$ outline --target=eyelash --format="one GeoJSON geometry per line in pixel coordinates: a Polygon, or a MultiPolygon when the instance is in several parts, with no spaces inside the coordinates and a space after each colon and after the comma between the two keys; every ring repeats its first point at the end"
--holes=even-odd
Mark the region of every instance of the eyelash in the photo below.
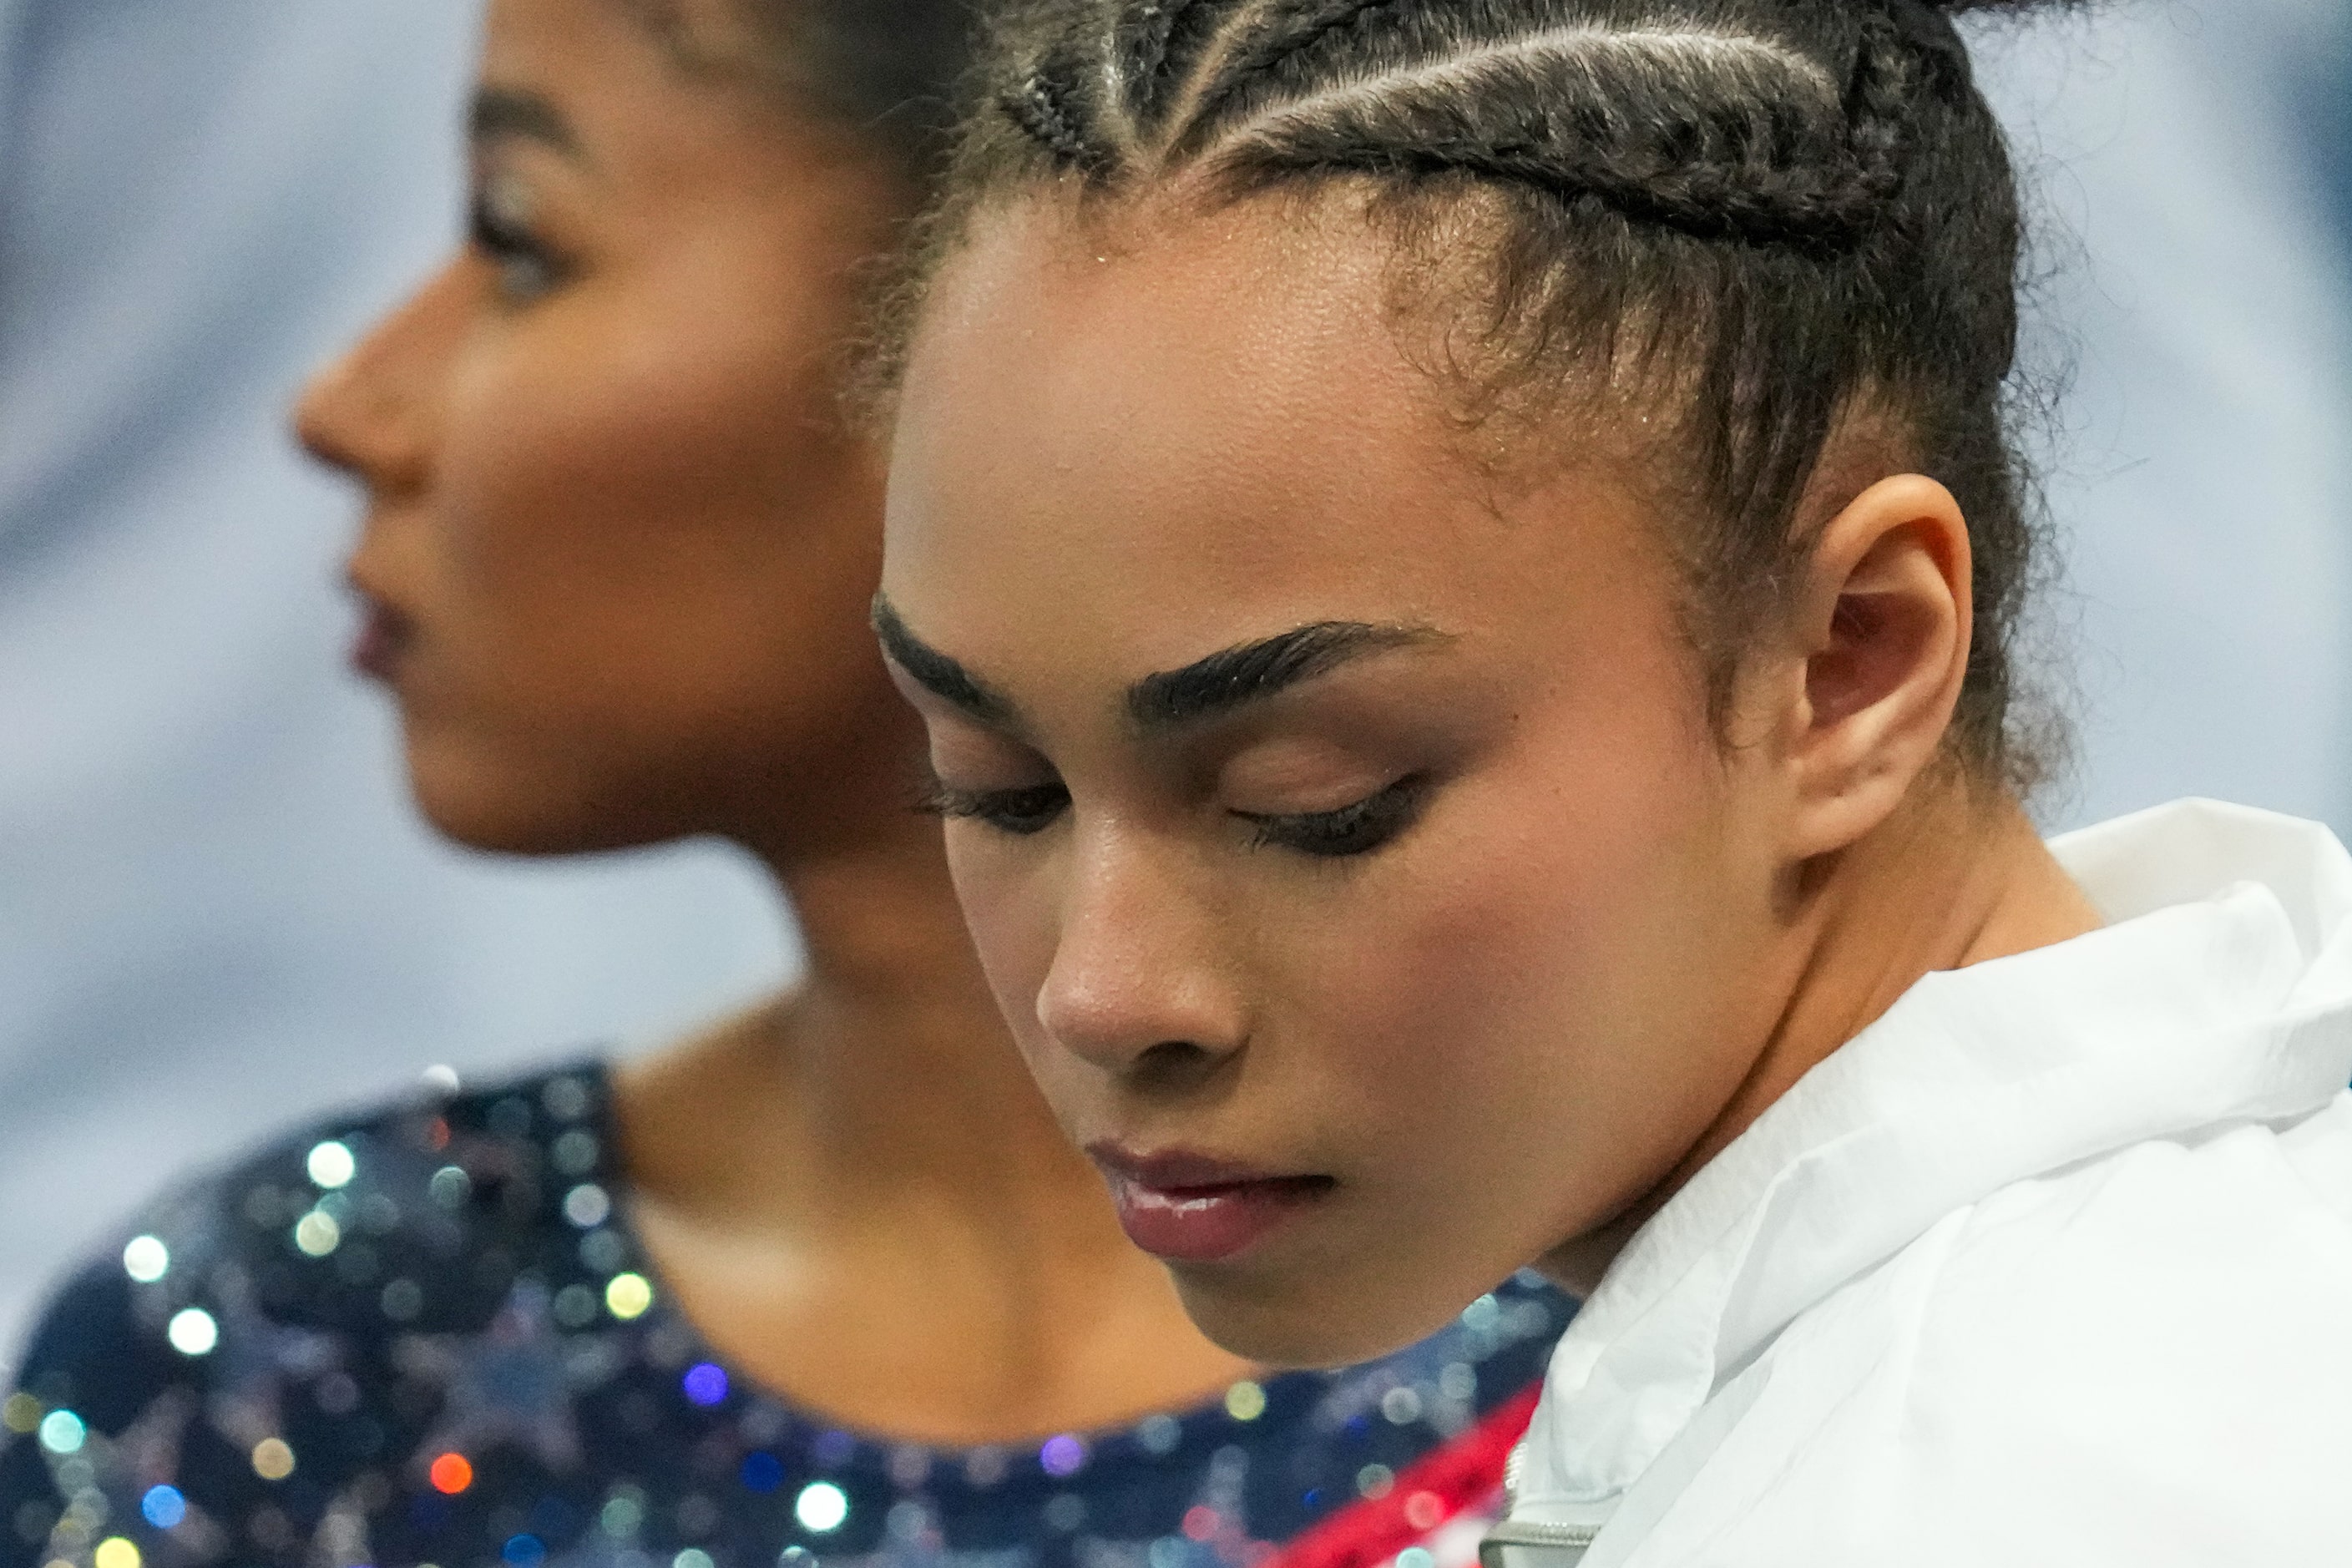
{"type": "Polygon", "coordinates": [[[563,281],[569,271],[561,258],[528,229],[501,216],[486,195],[478,193],[468,204],[468,228],[470,243],[492,262],[497,271],[500,294],[511,303],[529,303],[551,291],[563,281]]]}
{"type": "Polygon", "coordinates": [[[1323,812],[1270,815],[1237,813],[1255,828],[1254,842],[1260,847],[1277,847],[1316,858],[1337,858],[1366,855],[1381,848],[1412,826],[1420,814],[1427,795],[1425,775],[1412,774],[1343,807],[1323,812]]]}
{"type": "MultiPolygon", "coordinates": [[[[1416,821],[1426,798],[1426,777],[1415,773],[1347,805],[1325,812],[1285,814],[1234,814],[1253,826],[1255,847],[1285,848],[1321,859],[1365,856],[1385,846],[1416,821]]],[[[923,810],[947,818],[977,820],[996,830],[1018,837],[1034,836],[1053,824],[1068,805],[1067,788],[1056,784],[1007,790],[967,791],[934,784],[920,804],[923,810]]]]}
{"type": "Polygon", "coordinates": [[[1067,788],[1058,784],[1004,790],[963,791],[934,782],[919,804],[920,810],[950,819],[976,819],[997,830],[1019,837],[1028,837],[1042,831],[1059,816],[1068,802],[1067,788]]]}

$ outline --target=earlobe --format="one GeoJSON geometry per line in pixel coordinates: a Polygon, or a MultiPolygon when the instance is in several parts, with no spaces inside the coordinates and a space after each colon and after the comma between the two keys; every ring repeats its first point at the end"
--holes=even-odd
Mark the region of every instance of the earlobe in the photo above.
{"type": "Polygon", "coordinates": [[[1791,850],[1801,857],[1827,853],[1849,845],[1888,817],[1942,750],[1967,670],[1971,632],[1971,558],[1966,522],[1957,501],[1942,485],[1919,475],[1903,475],[1874,483],[1822,527],[1806,566],[1794,626],[1803,663],[1801,691],[1791,712],[1786,757],[1794,807],[1791,850]]]}

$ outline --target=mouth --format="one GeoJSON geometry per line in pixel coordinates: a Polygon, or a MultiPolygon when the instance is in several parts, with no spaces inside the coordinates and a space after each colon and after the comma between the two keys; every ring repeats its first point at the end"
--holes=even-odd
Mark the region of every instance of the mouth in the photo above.
{"type": "Polygon", "coordinates": [[[415,637],[415,619],[363,590],[357,592],[362,613],[362,624],[350,650],[349,662],[362,676],[388,685],[393,683],[415,637]]]}
{"type": "Polygon", "coordinates": [[[1086,1150],[1108,1181],[1123,1230],[1139,1248],[1171,1262],[1215,1262],[1234,1258],[1327,1198],[1337,1184],[1328,1175],[1272,1173],[1182,1151],[1141,1154],[1105,1142],[1086,1150]]]}

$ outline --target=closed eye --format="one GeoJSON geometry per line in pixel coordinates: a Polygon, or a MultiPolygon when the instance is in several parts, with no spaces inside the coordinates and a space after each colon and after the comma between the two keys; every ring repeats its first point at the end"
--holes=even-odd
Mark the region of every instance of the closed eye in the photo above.
{"type": "Polygon", "coordinates": [[[950,819],[973,819],[1004,833],[1026,837],[1045,830],[1066,811],[1070,802],[1067,788],[1059,782],[1010,789],[966,790],[934,782],[919,804],[922,810],[950,819]]]}
{"type": "Polygon", "coordinates": [[[1319,858],[1340,858],[1368,854],[1385,846],[1416,821],[1427,800],[1429,780],[1425,774],[1412,774],[1352,804],[1325,812],[1288,814],[1234,813],[1255,828],[1255,842],[1319,858]]]}

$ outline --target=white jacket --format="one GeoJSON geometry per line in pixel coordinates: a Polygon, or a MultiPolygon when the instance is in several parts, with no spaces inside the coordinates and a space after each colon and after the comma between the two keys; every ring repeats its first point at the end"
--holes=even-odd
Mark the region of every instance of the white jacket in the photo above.
{"type": "Polygon", "coordinates": [[[2113,924],[2077,941],[1922,980],[1882,1019],[1809,1074],[1641,1228],[1559,1343],[1519,1464],[1514,1511],[1497,1539],[1550,1542],[1527,1558],[1588,1568],[2100,1565],[2352,1564],[2352,859],[2323,827],[2242,808],[2189,801],[2058,839],[2053,849],[2113,924]]]}

